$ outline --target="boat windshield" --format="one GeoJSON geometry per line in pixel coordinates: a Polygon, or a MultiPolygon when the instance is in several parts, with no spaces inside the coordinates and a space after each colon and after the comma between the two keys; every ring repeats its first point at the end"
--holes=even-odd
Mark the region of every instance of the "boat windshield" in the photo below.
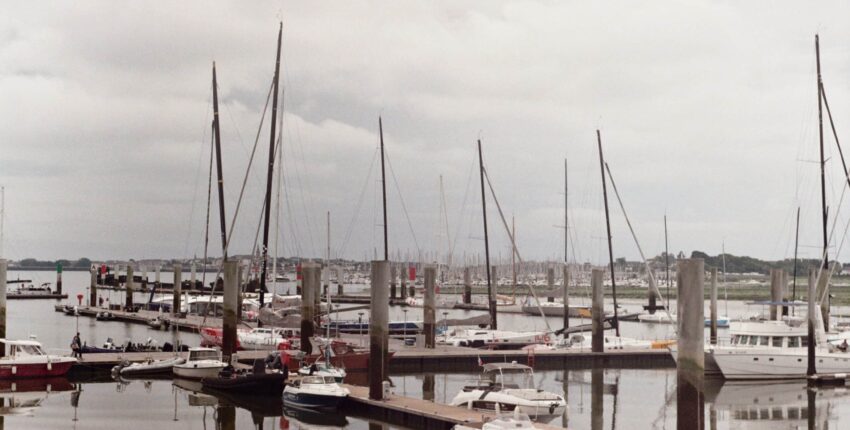
{"type": "Polygon", "coordinates": [[[16,345],[13,349],[13,355],[44,355],[44,353],[38,345],[16,345]]]}
{"type": "Polygon", "coordinates": [[[301,381],[302,384],[327,384],[335,382],[333,377],[329,376],[306,376],[301,381]]]}
{"type": "Polygon", "coordinates": [[[218,351],[212,350],[204,350],[200,351],[191,351],[190,354],[189,360],[220,360],[220,356],[218,351]]]}

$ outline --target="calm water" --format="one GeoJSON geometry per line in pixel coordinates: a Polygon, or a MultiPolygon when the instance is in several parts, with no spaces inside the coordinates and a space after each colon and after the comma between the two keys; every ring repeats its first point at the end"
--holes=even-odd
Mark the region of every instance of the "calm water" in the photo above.
{"type": "MultiPolygon", "coordinates": [[[[332,421],[315,422],[316,417],[286,417],[275,405],[253,412],[228,400],[197,394],[172,385],[172,381],[134,382],[125,385],[112,382],[72,384],[65,380],[53,380],[48,395],[45,383],[17,384],[16,389],[32,392],[9,394],[10,384],[0,386],[5,402],[0,414],[4,415],[4,428],[56,428],[111,429],[120,426],[154,425],[158,429],[253,428],[339,428],[368,428],[371,423],[363,418],[322,416],[332,421]],[[12,396],[16,403],[31,402],[37,406],[16,408],[9,407],[12,396]]],[[[550,424],[567,424],[572,428],[614,429],[675,428],[677,417],[677,376],[674,369],[610,369],[604,370],[543,371],[535,373],[533,386],[559,393],[566,393],[570,407],[567,416],[553,418],[550,424]]],[[[725,384],[715,381],[706,381],[704,418],[706,427],[719,429],[806,428],[810,412],[807,392],[802,382],[771,384],[725,384]]],[[[92,319],[69,317],[53,311],[54,301],[16,301],[8,301],[7,333],[9,338],[25,338],[34,334],[47,348],[66,349],[78,326],[83,340],[91,344],[100,344],[109,336],[119,343],[128,340],[136,342],[151,338],[160,342],[181,340],[190,344],[199,343],[198,335],[150,330],[146,327],[115,322],[96,322],[92,319]]],[[[392,377],[396,394],[433,399],[438,402],[449,402],[465,382],[477,374],[396,375],[392,377]]],[[[817,392],[813,417],[818,428],[841,428],[850,424],[850,399],[844,390],[826,389],[817,392]]],[[[648,339],[672,337],[671,326],[622,323],[623,335],[648,339]]],[[[542,329],[545,325],[540,317],[507,314],[500,316],[501,326],[516,329],[542,329]]],[[[64,272],[64,288],[75,302],[76,293],[85,293],[89,278],[87,272],[64,272]]],[[[54,281],[55,274],[47,272],[13,272],[8,276],[32,279],[34,283],[54,281]]],[[[728,315],[734,317],[760,312],[762,307],[748,306],[741,302],[730,302],[728,315]]],[[[422,309],[410,309],[406,315],[401,308],[391,308],[391,319],[421,320],[422,309]]],[[[449,317],[472,316],[478,312],[447,310],[449,317]]],[[[122,292],[103,292],[113,302],[123,301],[122,292]]],[[[560,327],[560,318],[549,318],[550,324],[560,327]]],[[[358,317],[356,310],[342,316],[354,319],[358,317]]],[[[170,282],[170,274],[162,273],[162,281],[170,282]]],[[[636,309],[638,301],[623,301],[636,309]]],[[[138,294],[135,300],[146,301],[148,297],[138,294]]],[[[350,291],[364,288],[355,285],[350,291]]]]}

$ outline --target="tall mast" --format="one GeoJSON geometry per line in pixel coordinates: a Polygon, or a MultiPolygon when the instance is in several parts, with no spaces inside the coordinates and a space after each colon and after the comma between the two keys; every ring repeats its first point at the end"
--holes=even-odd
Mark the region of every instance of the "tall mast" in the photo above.
{"type": "Polygon", "coordinates": [[[512,215],[512,232],[511,236],[512,238],[511,261],[512,272],[513,290],[512,295],[515,300],[516,295],[517,285],[517,278],[516,263],[515,259],[516,253],[512,251],[515,244],[516,239],[515,224],[515,220],[512,215]]]}
{"type": "Polygon", "coordinates": [[[568,218],[568,177],[567,160],[565,157],[564,162],[564,185],[565,183],[564,194],[565,197],[564,202],[564,226],[565,230],[564,239],[564,261],[565,265],[568,265],[568,239],[569,235],[568,218]]]}
{"type": "MultiPolygon", "coordinates": [[[[665,246],[665,261],[666,283],[666,293],[667,299],[666,308],[669,313],[670,307],[669,308],[670,293],[670,272],[668,243],[667,226],[667,218],[665,212],[664,219],[664,224],[665,246]]],[[[725,270],[725,263],[724,265],[724,272],[725,270]]],[[[725,256],[724,259],[725,262],[725,256]]]]}
{"type": "Polygon", "coordinates": [[[492,287],[491,273],[489,251],[489,240],[487,228],[486,195],[484,185],[484,173],[482,149],[480,139],[478,140],[479,166],[480,179],[482,202],[482,206],[485,248],[485,267],[487,283],[488,299],[488,305],[491,323],[491,329],[497,330],[497,323],[496,302],[493,294],[492,287]]]}
{"type": "Polygon", "coordinates": [[[215,63],[213,61],[213,108],[214,112],[213,117],[213,126],[215,145],[218,189],[219,211],[220,225],[222,244],[223,256],[223,260],[227,261],[227,242],[226,227],[225,208],[223,184],[223,175],[221,147],[220,128],[218,100],[217,87],[217,79],[215,63]]]}
{"type": "MultiPolygon", "coordinates": [[[[793,269],[792,294],[792,301],[796,301],[796,292],[797,270],[798,246],[799,232],[800,208],[798,205],[796,217],[795,242],[794,258],[793,269]]],[[[793,315],[794,309],[794,305],[791,308],[793,315]]]]}
{"type": "Polygon", "coordinates": [[[382,127],[382,120],[379,115],[379,131],[380,139],[381,161],[382,187],[383,217],[384,253],[384,261],[389,261],[388,252],[388,237],[387,216],[386,193],[385,159],[384,146],[382,127]]]}
{"type": "Polygon", "coordinates": [[[825,268],[828,269],[829,265],[828,253],[827,216],[827,212],[825,192],[825,169],[824,146],[823,130],[822,95],[822,90],[823,86],[822,82],[819,47],[819,37],[816,33],[815,40],[817,71],[818,116],[819,134],[820,170],[821,186],[822,208],[822,222],[823,244],[823,256],[825,263],[825,268]]]}
{"type": "Polygon", "coordinates": [[[601,141],[601,134],[599,130],[597,130],[598,145],[600,162],[600,166],[602,177],[603,195],[606,219],[608,246],[609,259],[614,310],[614,324],[616,336],[620,336],[618,317],[617,301],[614,263],[612,247],[612,240],[607,193],[607,186],[605,177],[604,162],[601,141]]]}
{"type": "Polygon", "coordinates": [[[260,280],[260,292],[259,296],[260,304],[260,308],[264,306],[264,297],[266,289],[267,268],[268,258],[268,240],[270,223],[271,201],[275,155],[275,145],[277,118],[280,61],[282,38],[282,21],[280,24],[277,46],[276,60],[274,76],[272,113],[270,127],[270,138],[266,189],[264,211],[264,220],[261,269],[260,280]]]}

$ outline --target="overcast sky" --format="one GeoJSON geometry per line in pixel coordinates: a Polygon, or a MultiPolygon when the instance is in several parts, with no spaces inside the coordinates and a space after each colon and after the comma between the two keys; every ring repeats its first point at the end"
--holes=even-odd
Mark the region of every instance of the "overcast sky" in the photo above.
{"type": "MultiPolygon", "coordinates": [[[[377,118],[382,115],[388,160],[389,240],[391,252],[413,260],[452,249],[456,260],[484,251],[475,139],[482,138],[485,163],[506,218],[515,215],[519,250],[526,259],[563,259],[564,158],[569,159],[571,259],[601,263],[608,257],[595,129],[601,130],[605,154],[645,253],[655,255],[664,250],[663,216],[667,215],[671,251],[728,252],[772,259],[794,256],[794,211],[801,206],[800,256],[816,257],[821,239],[814,34],[820,32],[823,76],[840,138],[850,129],[850,7],[844,2],[532,2],[189,2],[86,2],[3,2],[0,11],[0,183],[6,187],[5,257],[10,258],[135,258],[190,257],[203,254],[210,143],[212,61],[218,68],[226,208],[229,226],[273,74],[278,21],[283,20],[284,179],[279,220],[279,255],[325,255],[325,212],[331,211],[332,256],[364,259],[382,252],[377,118]],[[448,228],[440,216],[440,174],[443,178],[448,228]]],[[[269,138],[267,117],[234,233],[231,253],[248,253],[254,243],[264,191],[269,138]]],[[[839,212],[835,249],[850,213],[850,203],[838,210],[843,178],[835,142],[826,140],[829,215],[839,212]]],[[[615,256],[639,257],[617,202],[609,188],[615,256]]],[[[491,196],[487,197],[492,256],[507,260],[509,241],[491,196]]],[[[210,223],[210,255],[221,255],[215,190],[210,223]]]]}

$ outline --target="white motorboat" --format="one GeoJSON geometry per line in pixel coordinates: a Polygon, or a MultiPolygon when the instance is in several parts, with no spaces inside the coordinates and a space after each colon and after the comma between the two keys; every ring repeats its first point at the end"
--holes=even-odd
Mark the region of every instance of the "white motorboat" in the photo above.
{"type": "Polygon", "coordinates": [[[332,410],[336,409],[343,399],[349,395],[349,390],[337,384],[332,376],[306,376],[292,382],[284,388],[283,395],[284,406],[312,409],[325,409],[332,410]]]}
{"type": "MultiPolygon", "coordinates": [[[[677,342],[671,339],[653,340],[646,340],[626,337],[622,337],[605,335],[603,342],[605,350],[620,350],[624,349],[628,350],[643,349],[651,350],[656,349],[665,349],[677,342]]],[[[562,341],[556,346],[561,347],[567,347],[577,349],[592,349],[592,337],[581,333],[577,333],[562,341]]]]}
{"type": "Polygon", "coordinates": [[[318,361],[308,365],[303,366],[298,369],[298,374],[304,376],[328,376],[333,378],[338,383],[342,383],[346,375],[346,370],[330,365],[325,361],[318,361]]]}
{"type": "MultiPolygon", "coordinates": [[[[522,429],[535,429],[539,427],[536,427],[527,414],[519,413],[519,409],[515,409],[514,414],[503,414],[498,416],[494,419],[483,424],[479,429],[483,430],[522,429]]],[[[470,427],[459,424],[452,428],[455,430],[475,430],[479,428],[475,427],[470,427]]]]}
{"type": "Polygon", "coordinates": [[[147,360],[143,362],[131,363],[123,363],[113,368],[113,376],[118,375],[125,377],[134,377],[149,376],[173,373],[173,366],[185,363],[186,359],[182,357],[174,357],[174,358],[162,360],[147,360]]]}
{"type": "Polygon", "coordinates": [[[458,346],[478,348],[505,349],[516,349],[533,344],[547,344],[552,342],[552,337],[549,333],[544,331],[530,332],[518,332],[501,330],[479,329],[468,329],[458,328],[449,331],[444,335],[437,338],[437,342],[454,346],[458,346]]]}
{"type": "Polygon", "coordinates": [[[220,371],[226,367],[227,363],[223,362],[220,350],[210,348],[190,348],[187,360],[183,363],[173,365],[173,372],[175,376],[190,379],[201,379],[207,377],[217,377],[220,371]]]}
{"type": "Polygon", "coordinates": [[[517,409],[533,418],[562,415],[566,410],[567,404],[562,396],[539,389],[533,388],[533,370],[528,366],[513,362],[509,363],[488,363],[483,365],[485,378],[473,381],[454,397],[450,405],[485,411],[513,411],[517,409]],[[520,377],[506,380],[506,375],[520,377]],[[515,381],[519,379],[524,381],[515,381]]]}
{"type": "Polygon", "coordinates": [[[41,344],[34,340],[14,340],[0,339],[0,346],[4,351],[4,356],[0,358],[0,380],[24,378],[39,378],[61,376],[65,375],[74,363],[78,363],[76,358],[47,354],[42,348],[41,344]]]}

